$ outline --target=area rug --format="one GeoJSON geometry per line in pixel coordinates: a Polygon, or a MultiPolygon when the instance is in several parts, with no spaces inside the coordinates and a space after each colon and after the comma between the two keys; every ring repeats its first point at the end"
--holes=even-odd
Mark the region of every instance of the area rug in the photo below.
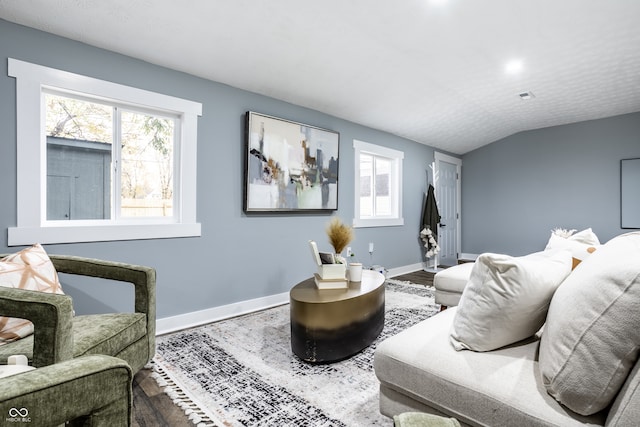
{"type": "Polygon", "coordinates": [[[153,361],[154,377],[176,404],[180,405],[197,426],[292,426],[326,427],[331,426],[389,426],[393,421],[380,414],[378,404],[379,384],[372,365],[375,348],[379,342],[438,312],[439,308],[433,301],[434,287],[393,280],[386,280],[385,326],[381,334],[372,345],[349,359],[333,364],[313,365],[301,361],[291,352],[290,341],[289,306],[285,305],[163,336],[157,339],[157,354],[153,361]]]}

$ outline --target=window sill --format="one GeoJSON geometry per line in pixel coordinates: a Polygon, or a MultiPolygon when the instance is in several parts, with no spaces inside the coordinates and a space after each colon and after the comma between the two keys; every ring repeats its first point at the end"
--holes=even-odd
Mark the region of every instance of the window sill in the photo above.
{"type": "Polygon", "coordinates": [[[376,227],[399,226],[404,226],[404,218],[372,218],[370,219],[353,219],[353,227],[356,228],[376,227]]]}
{"type": "Polygon", "coordinates": [[[169,238],[192,237],[201,237],[201,224],[197,223],[190,224],[147,224],[125,225],[108,225],[98,226],[94,225],[84,226],[20,227],[8,227],[8,246],[31,245],[36,243],[45,244],[90,242],[136,240],[169,238]]]}

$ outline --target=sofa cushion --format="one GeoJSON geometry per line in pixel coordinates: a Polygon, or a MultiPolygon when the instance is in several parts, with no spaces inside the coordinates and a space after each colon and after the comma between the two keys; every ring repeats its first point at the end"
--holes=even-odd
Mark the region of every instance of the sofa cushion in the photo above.
{"type": "Polygon", "coordinates": [[[627,378],[621,390],[612,405],[606,423],[606,427],[623,427],[636,425],[640,419],[640,362],[636,362],[635,367],[627,378]]]}
{"type": "Polygon", "coordinates": [[[461,296],[467,284],[474,264],[472,263],[463,263],[445,269],[435,274],[433,281],[435,289],[435,303],[447,306],[454,306],[458,305],[461,296]]]}
{"type": "Polygon", "coordinates": [[[619,391],[637,359],[640,348],[640,259],[640,231],[616,237],[608,242],[580,264],[559,288],[552,299],[540,349],[540,365],[543,381],[549,393],[569,408],[581,414],[593,414],[608,406],[619,391]]]}
{"type": "MultiPolygon", "coordinates": [[[[539,373],[536,358],[538,342],[535,338],[490,352],[455,351],[449,341],[449,332],[458,307],[452,307],[381,342],[375,351],[374,368],[383,390],[390,389],[430,407],[465,424],[495,426],[563,426],[604,425],[604,414],[587,417],[581,416],[567,410],[545,392],[539,373]]],[[[389,416],[397,415],[384,412],[389,416]]]]}
{"type": "Polygon", "coordinates": [[[74,320],[74,357],[90,354],[99,354],[116,355],[130,344],[145,336],[146,332],[146,315],[142,313],[110,313],[106,314],[77,316],[74,320]]]}
{"type": "Polygon", "coordinates": [[[474,264],[469,281],[461,298],[451,332],[451,340],[454,347],[458,350],[490,351],[529,337],[536,333],[544,323],[551,298],[556,289],[571,271],[571,254],[567,251],[544,251],[521,257],[487,253],[480,255],[474,264]]]}
{"type": "Polygon", "coordinates": [[[434,284],[437,288],[445,291],[462,293],[463,292],[470,277],[474,263],[463,263],[445,269],[434,275],[434,284]]]}
{"type": "MultiPolygon", "coordinates": [[[[41,245],[37,244],[1,259],[0,262],[0,286],[51,293],[63,294],[57,273],[50,259],[41,245]]],[[[33,323],[25,319],[5,317],[0,316],[0,345],[15,341],[30,335],[35,331],[33,323]]]]}
{"type": "Polygon", "coordinates": [[[556,231],[552,232],[549,240],[544,250],[551,250],[564,249],[568,250],[572,253],[573,261],[573,268],[574,268],[591,254],[596,251],[600,245],[600,241],[591,228],[589,228],[574,234],[568,235],[566,233],[560,233],[556,231]]]}
{"type": "MultiPolygon", "coordinates": [[[[110,313],[105,314],[76,316],[73,320],[74,351],[72,356],[77,357],[92,354],[117,355],[133,343],[146,335],[146,315],[142,313],[110,313]]],[[[4,363],[10,354],[25,354],[31,361],[33,356],[33,335],[12,343],[0,349],[0,363],[4,363]]]]}

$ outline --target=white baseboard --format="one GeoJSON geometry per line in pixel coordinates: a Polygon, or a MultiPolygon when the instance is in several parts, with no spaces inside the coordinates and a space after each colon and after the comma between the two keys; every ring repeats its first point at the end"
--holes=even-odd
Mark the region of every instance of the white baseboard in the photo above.
{"type": "Polygon", "coordinates": [[[423,270],[425,264],[421,262],[422,263],[418,263],[400,267],[392,268],[388,270],[388,277],[390,278],[404,274],[414,272],[419,270],[423,270]]]}
{"type": "Polygon", "coordinates": [[[465,260],[474,260],[474,261],[478,258],[479,254],[467,253],[460,253],[458,259],[465,260]]]}
{"type": "MultiPolygon", "coordinates": [[[[157,319],[156,324],[156,335],[163,335],[185,329],[246,314],[289,303],[289,291],[284,293],[253,299],[226,305],[164,318],[157,319]]],[[[391,278],[396,276],[413,272],[423,269],[425,263],[417,263],[415,264],[388,269],[388,277],[391,278]]]]}
{"type": "Polygon", "coordinates": [[[156,320],[156,335],[162,335],[181,330],[202,325],[261,310],[289,303],[289,292],[278,294],[211,308],[156,320]]]}

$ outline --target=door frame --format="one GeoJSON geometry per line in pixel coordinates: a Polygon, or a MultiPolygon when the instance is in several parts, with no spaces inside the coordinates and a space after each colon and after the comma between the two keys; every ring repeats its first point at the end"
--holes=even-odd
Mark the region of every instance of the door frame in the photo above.
{"type": "MultiPolygon", "coordinates": [[[[434,152],[435,170],[436,176],[439,176],[440,162],[443,161],[456,165],[457,180],[456,181],[456,191],[457,195],[456,200],[456,255],[458,259],[461,252],[461,221],[462,217],[461,212],[461,186],[462,176],[461,172],[462,164],[462,159],[435,151],[434,152]]],[[[436,200],[439,200],[440,192],[439,180],[436,180],[435,190],[436,196],[436,200]]],[[[438,232],[440,231],[440,227],[438,227],[438,232]]]]}

